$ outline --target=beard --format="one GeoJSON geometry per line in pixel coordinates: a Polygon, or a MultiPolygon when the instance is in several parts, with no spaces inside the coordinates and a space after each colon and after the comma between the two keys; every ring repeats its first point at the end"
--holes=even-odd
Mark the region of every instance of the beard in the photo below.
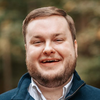
{"type": "Polygon", "coordinates": [[[33,62],[31,62],[26,59],[27,69],[30,75],[33,79],[34,80],[40,84],[41,85],[46,87],[51,88],[57,87],[63,85],[65,83],[69,82],[69,80],[74,72],[75,70],[77,57],[76,59],[76,56],[73,60],[72,58],[71,61],[67,62],[65,66],[64,70],[63,70],[58,73],[54,75],[46,74],[46,75],[43,73],[39,72],[36,66],[34,66],[33,62]]]}

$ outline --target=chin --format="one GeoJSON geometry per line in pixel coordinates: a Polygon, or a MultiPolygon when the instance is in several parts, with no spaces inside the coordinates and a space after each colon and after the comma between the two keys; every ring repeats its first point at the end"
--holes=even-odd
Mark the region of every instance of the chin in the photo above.
{"type": "Polygon", "coordinates": [[[59,70],[53,69],[55,70],[51,69],[52,70],[48,69],[50,70],[46,69],[48,70],[42,69],[43,70],[38,70],[36,66],[33,65],[33,63],[27,62],[27,68],[30,75],[36,82],[43,86],[50,88],[58,87],[64,84],[65,83],[67,83],[70,78],[75,70],[76,62],[76,58],[71,64],[71,66],[68,62],[66,65],[66,67],[63,67],[63,66],[59,68],[60,67],[56,68],[59,70]]]}

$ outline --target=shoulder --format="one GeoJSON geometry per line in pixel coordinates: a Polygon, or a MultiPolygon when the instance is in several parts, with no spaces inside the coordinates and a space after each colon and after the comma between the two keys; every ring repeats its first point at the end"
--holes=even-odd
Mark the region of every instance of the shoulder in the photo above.
{"type": "Polygon", "coordinates": [[[15,89],[13,89],[4,93],[0,94],[0,100],[11,100],[12,96],[13,96],[17,89],[16,87],[15,89]]]}
{"type": "MultiPolygon", "coordinates": [[[[27,93],[27,89],[31,81],[31,79],[30,75],[27,73],[23,75],[20,80],[18,84],[17,88],[11,90],[4,93],[0,94],[0,100],[12,100],[10,99],[17,95],[19,94],[17,93],[21,94],[24,94],[26,90],[26,94],[27,93]]],[[[23,96],[24,95],[22,95],[22,96],[23,96]]],[[[17,99],[16,98],[16,100],[17,100],[17,99]]]]}
{"type": "Polygon", "coordinates": [[[83,98],[89,98],[85,100],[100,100],[100,89],[97,88],[86,84],[77,92],[80,94],[82,94],[83,98]]]}
{"type": "Polygon", "coordinates": [[[86,84],[82,89],[86,92],[91,92],[92,94],[92,91],[96,93],[96,94],[99,93],[100,95],[100,89],[86,84]]]}
{"type": "Polygon", "coordinates": [[[99,94],[100,96],[100,89],[86,84],[83,89],[84,89],[85,92],[90,92],[90,94],[98,95],[99,94]]]}
{"type": "Polygon", "coordinates": [[[72,98],[72,100],[100,100],[100,89],[97,88],[92,86],[88,85],[82,80],[81,79],[76,71],[74,74],[74,76],[72,88],[70,92],[70,94],[73,93],[72,98]]]}

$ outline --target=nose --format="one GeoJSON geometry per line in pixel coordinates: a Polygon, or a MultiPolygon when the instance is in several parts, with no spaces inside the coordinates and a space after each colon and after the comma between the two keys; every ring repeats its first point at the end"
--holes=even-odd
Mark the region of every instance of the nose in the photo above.
{"type": "Polygon", "coordinates": [[[51,44],[52,43],[46,43],[43,51],[43,54],[48,55],[54,54],[55,52],[54,48],[53,47],[51,44]]]}

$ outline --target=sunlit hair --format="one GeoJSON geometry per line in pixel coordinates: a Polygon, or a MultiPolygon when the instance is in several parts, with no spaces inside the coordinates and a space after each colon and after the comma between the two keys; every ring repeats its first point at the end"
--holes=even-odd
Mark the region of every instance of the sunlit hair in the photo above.
{"type": "Polygon", "coordinates": [[[29,24],[30,20],[34,19],[38,17],[43,17],[55,15],[59,16],[63,16],[67,21],[69,26],[69,28],[71,32],[73,41],[76,39],[76,31],[73,19],[63,10],[55,7],[49,6],[51,7],[44,7],[33,10],[28,14],[23,22],[22,28],[22,32],[24,36],[24,41],[26,45],[26,33],[28,32],[26,32],[28,24],[29,24]]]}

